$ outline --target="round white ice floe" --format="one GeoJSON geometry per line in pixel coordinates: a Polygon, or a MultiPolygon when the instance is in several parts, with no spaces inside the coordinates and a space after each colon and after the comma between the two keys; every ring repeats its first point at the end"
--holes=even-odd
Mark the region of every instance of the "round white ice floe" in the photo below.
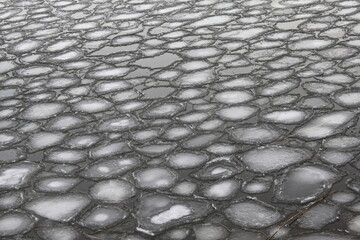
{"type": "Polygon", "coordinates": [[[32,229],[35,223],[35,219],[26,214],[18,212],[10,212],[0,216],[0,237],[6,237],[20,234],[24,234],[32,229]]]}
{"type": "Polygon", "coordinates": [[[306,112],[298,110],[277,110],[279,111],[274,111],[264,114],[261,118],[266,121],[270,122],[288,124],[294,124],[302,122],[306,119],[308,115],[306,112]]]}
{"type": "Polygon", "coordinates": [[[111,203],[119,203],[130,198],[135,195],[136,191],[134,186],[129,182],[124,180],[110,179],[112,180],[108,180],[97,182],[90,190],[90,195],[95,199],[106,202],[111,203]]]}
{"type": "Polygon", "coordinates": [[[184,169],[197,167],[201,165],[207,161],[208,160],[208,156],[206,154],[197,152],[179,152],[177,153],[171,154],[168,158],[168,165],[176,169],[184,169]]]}
{"type": "Polygon", "coordinates": [[[233,223],[241,227],[246,228],[259,229],[271,226],[283,218],[279,211],[272,207],[256,201],[241,201],[236,203],[231,204],[228,208],[226,208],[224,212],[226,217],[233,223]]]}
{"type": "Polygon", "coordinates": [[[313,153],[309,150],[297,148],[281,146],[273,146],[271,147],[266,147],[254,149],[247,152],[243,155],[241,159],[249,170],[256,172],[260,172],[265,173],[276,171],[284,168],[290,165],[308,160],[313,156],[313,153]]]}
{"type": "Polygon", "coordinates": [[[38,215],[51,220],[64,222],[68,222],[80,213],[91,201],[89,198],[82,194],[76,193],[71,193],[57,196],[46,196],[40,197],[34,200],[32,200],[25,205],[25,209],[35,213],[38,215]]]}
{"type": "Polygon", "coordinates": [[[166,189],[174,185],[178,177],[177,173],[174,172],[166,168],[156,167],[151,167],[153,168],[148,168],[141,170],[140,170],[134,174],[134,178],[138,187],[145,189],[166,189]]]}
{"type": "Polygon", "coordinates": [[[249,101],[253,99],[253,94],[249,91],[226,91],[218,93],[214,96],[214,98],[215,100],[222,103],[227,104],[236,104],[243,103],[249,101]]]}
{"type": "Polygon", "coordinates": [[[348,91],[344,92],[340,92],[336,94],[335,93],[334,100],[340,105],[346,107],[356,107],[360,106],[360,91],[348,91]]]}

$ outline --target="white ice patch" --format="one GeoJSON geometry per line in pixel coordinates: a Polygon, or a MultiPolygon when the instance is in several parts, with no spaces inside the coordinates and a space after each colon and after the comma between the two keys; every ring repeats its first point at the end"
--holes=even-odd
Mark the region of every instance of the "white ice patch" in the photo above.
{"type": "Polygon", "coordinates": [[[307,139],[321,139],[335,134],[341,130],[338,129],[353,119],[356,115],[355,113],[347,111],[336,111],[334,112],[328,113],[313,119],[295,131],[295,135],[302,138],[307,139]]]}
{"type": "Polygon", "coordinates": [[[277,222],[282,219],[281,213],[277,210],[260,202],[254,201],[240,201],[242,202],[233,203],[227,208],[226,208],[224,212],[227,218],[233,223],[240,227],[247,228],[259,229],[271,226],[277,222]]]}
{"type": "Polygon", "coordinates": [[[169,209],[157,215],[153,216],[152,216],[150,221],[154,224],[162,224],[175,220],[179,219],[192,213],[191,209],[184,205],[177,204],[172,206],[169,209]]]}
{"type": "Polygon", "coordinates": [[[32,229],[35,223],[35,219],[34,218],[29,216],[29,215],[18,212],[9,212],[0,216],[0,237],[6,237],[20,234],[24,234],[32,229]]]}
{"type": "Polygon", "coordinates": [[[81,212],[91,201],[89,198],[82,194],[76,193],[71,193],[57,196],[46,196],[40,197],[27,203],[24,208],[35,213],[38,215],[51,220],[63,222],[67,222],[71,220],[81,212]]]}
{"type": "Polygon", "coordinates": [[[112,180],[101,181],[96,183],[90,190],[90,195],[95,199],[109,203],[119,203],[134,196],[136,192],[134,187],[131,183],[124,180],[110,179],[112,180]]]}
{"type": "Polygon", "coordinates": [[[301,162],[311,159],[313,154],[311,151],[304,149],[289,147],[278,147],[272,146],[274,147],[265,147],[252,150],[249,151],[244,154],[241,159],[250,171],[265,173],[276,171],[284,168],[290,165],[301,162]]]}
{"type": "Polygon", "coordinates": [[[239,29],[226,32],[219,34],[219,38],[223,39],[236,40],[248,40],[256,37],[267,31],[269,31],[269,29],[260,27],[256,27],[252,28],[244,29],[239,29]]]}
{"type": "Polygon", "coordinates": [[[28,182],[29,178],[39,170],[39,166],[35,164],[27,162],[25,163],[26,162],[23,163],[9,166],[5,166],[1,168],[0,169],[0,189],[17,189],[22,187],[26,184],[28,184],[28,182]]]}

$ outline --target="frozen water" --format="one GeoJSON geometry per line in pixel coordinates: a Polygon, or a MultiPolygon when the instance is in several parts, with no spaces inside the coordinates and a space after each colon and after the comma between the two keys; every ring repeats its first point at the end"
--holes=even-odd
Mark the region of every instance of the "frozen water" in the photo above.
{"type": "Polygon", "coordinates": [[[295,43],[290,44],[289,47],[292,50],[316,50],[323,49],[328,47],[334,43],[334,41],[329,39],[303,39],[305,40],[300,40],[295,42],[295,43]]]}
{"type": "Polygon", "coordinates": [[[221,226],[222,225],[208,224],[201,224],[203,225],[198,225],[194,227],[195,236],[197,240],[222,240],[226,238],[228,234],[228,232],[225,227],[221,226]]]}
{"type": "Polygon", "coordinates": [[[24,201],[23,197],[23,193],[20,191],[12,191],[4,193],[3,193],[1,197],[0,198],[0,210],[7,210],[16,208],[20,206],[24,201]]]}
{"type": "Polygon", "coordinates": [[[25,205],[25,209],[26,209],[42,217],[55,221],[66,222],[70,221],[80,213],[91,201],[89,198],[82,194],[78,193],[71,193],[57,196],[45,196],[32,200],[25,205]]]}
{"type": "Polygon", "coordinates": [[[79,238],[80,236],[80,234],[73,228],[69,226],[46,226],[48,227],[43,227],[37,230],[37,234],[38,233],[42,239],[53,240],[74,240],[79,238]]]}
{"type": "Polygon", "coordinates": [[[152,106],[149,109],[143,113],[143,117],[150,118],[165,117],[169,117],[173,116],[179,112],[183,109],[183,105],[179,103],[163,103],[152,106]]]}
{"type": "Polygon", "coordinates": [[[270,177],[257,177],[247,181],[245,181],[242,186],[242,191],[246,193],[263,193],[269,191],[272,185],[272,183],[273,179],[270,177]]]}
{"type": "Polygon", "coordinates": [[[276,171],[284,168],[293,164],[299,163],[308,160],[312,158],[313,154],[310,150],[290,147],[282,146],[278,147],[267,147],[259,148],[246,152],[241,158],[241,160],[246,166],[249,170],[256,172],[266,173],[276,171]]]}
{"type": "Polygon", "coordinates": [[[221,25],[227,23],[235,19],[234,16],[223,15],[219,15],[217,16],[213,16],[201,19],[190,24],[190,28],[191,27],[195,28],[212,26],[221,25]]]}
{"type": "Polygon", "coordinates": [[[282,110],[280,111],[275,111],[262,115],[262,119],[265,121],[270,122],[288,124],[296,124],[304,121],[307,117],[307,116],[306,112],[298,110],[282,110]]]}
{"type": "Polygon", "coordinates": [[[335,202],[340,204],[347,203],[354,201],[356,198],[356,194],[349,192],[336,192],[331,196],[331,200],[335,202]]]}
{"type": "Polygon", "coordinates": [[[112,103],[103,99],[91,98],[86,98],[82,100],[73,104],[72,107],[75,111],[78,111],[86,113],[95,113],[105,111],[112,107],[113,105],[112,103]]]}
{"type": "Polygon", "coordinates": [[[290,240],[311,240],[315,239],[320,240],[353,240],[357,238],[351,236],[345,235],[341,235],[332,233],[328,233],[324,232],[325,233],[312,233],[294,237],[291,237],[290,240]]]}
{"type": "Polygon", "coordinates": [[[21,234],[23,234],[31,230],[33,227],[35,223],[35,219],[32,217],[26,214],[18,212],[10,212],[0,216],[0,236],[5,237],[21,234]]]}
{"type": "Polygon", "coordinates": [[[14,148],[10,149],[0,150],[0,163],[5,164],[3,163],[8,163],[17,162],[25,158],[26,154],[23,148],[14,148]]]}
{"type": "Polygon", "coordinates": [[[168,165],[176,169],[181,169],[194,168],[199,166],[203,164],[208,160],[208,156],[207,155],[203,153],[191,152],[180,152],[172,154],[168,157],[168,165]]]}
{"type": "Polygon", "coordinates": [[[268,31],[268,29],[260,27],[252,27],[254,28],[250,28],[238,29],[226,32],[219,34],[219,38],[223,39],[236,40],[248,40],[254,38],[267,31],[268,31]]]}
{"type": "Polygon", "coordinates": [[[54,177],[50,178],[47,178],[41,179],[35,183],[35,189],[40,192],[49,192],[60,193],[67,192],[76,185],[80,182],[80,180],[76,178],[67,178],[54,177]]]}
{"type": "Polygon", "coordinates": [[[47,119],[52,117],[62,112],[66,107],[67,106],[63,103],[57,102],[51,102],[47,103],[38,103],[34,104],[27,108],[22,111],[21,116],[23,119],[32,120],[38,120],[47,119]]]}
{"type": "Polygon", "coordinates": [[[279,138],[282,134],[281,130],[271,126],[267,125],[260,125],[258,126],[252,126],[228,129],[229,137],[230,135],[231,139],[235,141],[240,143],[253,144],[257,144],[270,142],[274,141],[279,138]]]}
{"type": "Polygon", "coordinates": [[[360,138],[351,136],[336,136],[331,138],[330,138],[323,141],[323,145],[325,148],[336,149],[345,149],[354,148],[360,145],[360,138]]]}
{"type": "Polygon", "coordinates": [[[122,118],[117,118],[106,120],[100,123],[97,127],[99,131],[108,132],[126,131],[135,128],[138,124],[136,120],[137,119],[126,117],[122,118]]]}
{"type": "Polygon", "coordinates": [[[108,157],[129,152],[131,151],[129,147],[126,142],[125,142],[119,141],[121,142],[105,143],[94,148],[89,152],[90,158],[97,159],[101,158],[108,157]]]}
{"type": "Polygon", "coordinates": [[[92,186],[90,190],[90,194],[92,197],[94,199],[108,203],[119,203],[130,198],[135,195],[136,192],[134,187],[131,183],[124,180],[110,179],[112,180],[107,180],[98,182],[93,186],[92,186]]]}
{"type": "Polygon", "coordinates": [[[106,228],[119,222],[125,218],[127,217],[127,212],[122,209],[114,207],[102,206],[98,206],[96,207],[90,211],[90,213],[85,216],[80,220],[79,224],[88,228],[95,229],[97,229],[106,228]]]}
{"type": "Polygon", "coordinates": [[[342,176],[339,172],[334,169],[325,166],[319,165],[306,165],[291,169],[285,172],[279,180],[278,184],[276,186],[276,197],[279,201],[283,202],[298,203],[304,203],[309,202],[315,199],[323,194],[330,189],[335,182],[340,180],[342,176]]]}
{"type": "Polygon", "coordinates": [[[277,232],[273,239],[306,240],[354,240],[359,238],[357,215],[360,211],[358,195],[360,191],[359,129],[360,83],[360,17],[358,0],[243,0],[156,1],[136,0],[119,1],[105,0],[84,1],[68,0],[23,0],[0,2],[0,221],[12,214],[17,220],[0,223],[0,238],[15,239],[78,240],[82,239],[167,240],[263,240],[269,238],[288,217],[306,208],[305,204],[320,199],[329,193],[336,192],[310,208],[296,221],[277,232]]]}
{"type": "Polygon", "coordinates": [[[117,159],[113,159],[98,161],[91,165],[87,168],[80,172],[80,175],[86,178],[95,179],[104,179],[116,177],[121,175],[127,172],[128,171],[133,169],[140,165],[140,161],[136,158],[115,158],[117,159]]]}
{"type": "Polygon", "coordinates": [[[57,145],[64,139],[65,135],[64,133],[54,132],[39,132],[30,136],[28,144],[28,149],[31,151],[36,151],[40,150],[57,145]]]}
{"type": "Polygon", "coordinates": [[[309,229],[320,229],[326,225],[336,220],[337,217],[339,213],[339,211],[338,207],[327,204],[319,204],[315,206],[314,206],[297,220],[297,224],[302,228],[309,229]]]}
{"type": "Polygon", "coordinates": [[[137,214],[138,218],[138,229],[139,229],[152,235],[156,233],[174,226],[185,223],[190,223],[201,219],[205,217],[212,211],[212,207],[208,202],[196,200],[190,200],[179,198],[171,198],[167,196],[159,194],[152,194],[142,197],[137,214]]]}
{"type": "Polygon", "coordinates": [[[0,189],[18,189],[28,184],[28,180],[30,179],[32,175],[36,174],[40,169],[40,168],[41,167],[36,164],[28,162],[22,162],[24,163],[20,163],[12,165],[5,165],[0,168],[0,189]]]}
{"type": "Polygon", "coordinates": [[[204,86],[202,85],[207,84],[208,84],[214,81],[214,76],[211,70],[207,69],[199,71],[190,73],[188,73],[183,75],[175,82],[173,83],[181,87],[204,86]]]}
{"type": "Polygon", "coordinates": [[[295,135],[305,139],[320,139],[328,137],[333,135],[341,131],[341,127],[352,120],[356,115],[349,111],[337,111],[325,114],[318,117],[314,118],[310,121],[295,131],[295,135]]]}
{"type": "Polygon", "coordinates": [[[209,199],[218,200],[231,199],[236,193],[239,187],[239,181],[231,179],[227,180],[225,180],[213,183],[206,186],[204,186],[203,193],[204,196],[209,199]]]}
{"type": "Polygon", "coordinates": [[[351,231],[358,233],[360,233],[360,215],[353,217],[348,223],[348,229],[351,231]]]}
{"type": "Polygon", "coordinates": [[[134,178],[138,187],[145,189],[166,189],[174,185],[178,177],[176,173],[170,169],[157,167],[152,167],[154,168],[149,168],[141,170],[140,170],[134,174],[134,178]]]}
{"type": "Polygon", "coordinates": [[[337,165],[344,165],[354,159],[354,154],[350,152],[342,152],[334,150],[326,150],[320,153],[320,159],[327,163],[337,165]]]}
{"type": "Polygon", "coordinates": [[[172,188],[172,192],[179,195],[188,196],[193,194],[197,188],[197,185],[195,183],[186,181],[182,181],[184,182],[180,182],[177,184],[172,188]]]}
{"type": "Polygon", "coordinates": [[[341,92],[337,93],[334,97],[335,101],[340,105],[346,107],[358,107],[360,104],[360,92],[358,91],[349,91],[347,92],[341,92]]]}
{"type": "Polygon", "coordinates": [[[255,107],[242,105],[238,105],[240,106],[235,106],[223,108],[217,112],[217,114],[221,119],[229,121],[241,121],[249,118],[253,116],[259,110],[255,107]]]}
{"type": "Polygon", "coordinates": [[[225,215],[231,222],[240,227],[245,228],[259,229],[267,227],[272,225],[276,223],[282,219],[282,214],[276,209],[261,202],[252,200],[245,200],[230,204],[224,211],[225,215]]]}
{"type": "Polygon", "coordinates": [[[253,96],[252,96],[251,92],[241,91],[225,91],[223,92],[218,93],[214,96],[214,100],[226,104],[237,104],[247,102],[251,100],[252,100],[253,96]]]}

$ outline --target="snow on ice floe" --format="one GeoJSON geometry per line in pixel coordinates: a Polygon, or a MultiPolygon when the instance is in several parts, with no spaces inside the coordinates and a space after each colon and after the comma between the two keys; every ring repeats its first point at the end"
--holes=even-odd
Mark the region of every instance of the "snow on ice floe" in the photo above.
{"type": "Polygon", "coordinates": [[[22,162],[24,163],[20,163],[8,166],[2,166],[0,169],[0,189],[5,189],[3,190],[12,189],[18,189],[27,185],[30,178],[40,170],[40,166],[36,164],[29,162],[22,162]]]}
{"type": "Polygon", "coordinates": [[[227,179],[229,180],[224,180],[216,182],[211,184],[206,184],[208,185],[204,186],[202,191],[204,196],[209,199],[217,200],[221,200],[230,199],[235,195],[238,190],[240,183],[238,180],[232,179],[227,179]]]}
{"type": "Polygon", "coordinates": [[[322,195],[327,192],[331,188],[334,183],[338,181],[343,177],[343,173],[329,167],[321,165],[306,165],[290,169],[283,174],[280,178],[276,186],[275,195],[276,199],[282,202],[293,203],[306,203],[311,201],[322,195]]]}
{"type": "Polygon", "coordinates": [[[280,137],[282,137],[281,136],[283,132],[281,129],[276,128],[269,125],[260,125],[256,126],[249,126],[245,127],[233,128],[228,129],[228,133],[231,139],[235,141],[240,143],[253,144],[257,144],[270,142],[274,141],[280,137]]]}
{"type": "Polygon", "coordinates": [[[110,67],[108,68],[91,71],[88,73],[88,77],[90,78],[97,79],[113,79],[124,76],[129,73],[132,69],[127,67],[123,67],[111,68],[110,67]]]}
{"type": "Polygon", "coordinates": [[[292,50],[316,50],[323,49],[328,47],[334,43],[334,41],[329,39],[306,39],[304,40],[300,40],[290,44],[289,47],[292,50]]]}
{"type": "Polygon", "coordinates": [[[232,203],[224,210],[225,216],[233,223],[238,226],[243,228],[258,229],[265,228],[274,224],[281,220],[283,217],[281,212],[273,207],[265,204],[259,201],[251,200],[245,200],[232,203]]]}
{"type": "Polygon", "coordinates": [[[38,132],[30,136],[27,147],[31,152],[40,150],[57,145],[62,142],[62,141],[65,137],[65,133],[53,132],[46,132],[42,131],[44,132],[38,132]]]}
{"type": "Polygon", "coordinates": [[[296,148],[283,146],[273,146],[271,147],[265,147],[252,150],[245,153],[241,158],[241,160],[246,166],[250,170],[256,172],[266,173],[280,170],[291,165],[305,161],[311,159],[313,155],[312,151],[305,149],[296,148]]]}
{"type": "Polygon", "coordinates": [[[18,65],[15,62],[11,61],[0,61],[0,74],[6,73],[11,71],[17,68],[18,65]]]}
{"type": "Polygon", "coordinates": [[[89,213],[85,216],[79,221],[79,224],[85,227],[93,229],[97,229],[106,228],[110,226],[114,225],[119,222],[126,218],[128,214],[127,213],[126,211],[120,208],[115,207],[103,206],[97,206],[89,213]]]}
{"type": "Polygon", "coordinates": [[[239,106],[226,107],[219,110],[216,113],[221,119],[229,121],[239,121],[247,119],[255,115],[258,110],[256,107],[249,106],[243,105],[237,105],[239,106]]]}
{"type": "Polygon", "coordinates": [[[13,235],[23,234],[29,231],[34,227],[35,223],[35,218],[24,213],[18,212],[9,212],[0,216],[0,236],[4,237],[15,236],[13,235]]]}
{"type": "Polygon", "coordinates": [[[221,39],[238,40],[248,40],[256,37],[270,30],[270,29],[265,28],[261,27],[253,27],[255,28],[250,28],[238,29],[229,31],[219,34],[219,38],[221,39]]]}
{"type": "Polygon", "coordinates": [[[221,225],[205,223],[206,224],[200,224],[193,227],[195,233],[196,239],[201,240],[218,240],[223,239],[229,234],[228,231],[225,227],[221,225]]]}
{"type": "Polygon", "coordinates": [[[82,194],[78,193],[70,193],[62,195],[54,196],[43,196],[35,199],[25,204],[25,209],[26,209],[40,216],[54,221],[65,222],[69,222],[81,212],[91,201],[88,197],[82,194]]]}
{"type": "Polygon", "coordinates": [[[135,188],[131,183],[124,180],[110,179],[111,180],[106,180],[98,182],[93,186],[92,186],[90,190],[90,194],[92,198],[106,203],[119,203],[130,198],[134,196],[136,192],[135,188]]]}
{"type": "Polygon", "coordinates": [[[54,240],[69,239],[69,240],[76,239],[80,237],[80,233],[74,228],[70,226],[60,225],[58,226],[45,226],[37,229],[36,231],[38,235],[44,239],[54,240]]]}
{"type": "Polygon", "coordinates": [[[177,152],[173,154],[171,154],[168,158],[168,165],[176,169],[181,169],[194,168],[199,166],[203,164],[208,160],[208,156],[207,155],[203,153],[193,152],[177,152]]]}
{"type": "Polygon", "coordinates": [[[253,99],[253,96],[251,92],[241,91],[223,91],[225,92],[220,92],[214,95],[214,100],[226,104],[236,104],[243,103],[249,101],[253,99]]]}
{"type": "Polygon", "coordinates": [[[223,15],[219,15],[217,16],[213,16],[201,19],[190,24],[190,27],[194,27],[195,28],[211,26],[217,25],[221,25],[229,22],[235,19],[235,17],[233,16],[223,15]]]}
{"type": "Polygon", "coordinates": [[[41,179],[35,183],[35,189],[40,192],[51,192],[60,193],[69,191],[72,188],[80,182],[80,180],[76,178],[67,178],[54,177],[50,178],[47,178],[41,179]]]}
{"type": "Polygon", "coordinates": [[[191,200],[179,198],[173,198],[160,194],[150,194],[146,195],[141,199],[137,214],[138,229],[144,232],[152,235],[161,231],[172,227],[181,224],[194,222],[203,218],[207,216],[213,210],[209,202],[198,200],[191,200]]]}
{"type": "Polygon", "coordinates": [[[24,195],[22,191],[8,191],[10,192],[3,193],[1,197],[0,198],[0,210],[4,211],[5,210],[15,209],[16,208],[23,204],[24,200],[24,195]]]}
{"type": "Polygon", "coordinates": [[[131,157],[127,158],[123,158],[119,157],[121,158],[110,159],[101,161],[98,161],[91,165],[87,168],[83,170],[80,174],[82,177],[96,180],[99,179],[104,179],[113,178],[119,176],[120,176],[130,170],[134,169],[140,165],[140,161],[136,158],[131,157]]]}
{"type": "Polygon", "coordinates": [[[152,168],[148,168],[140,170],[134,173],[134,178],[138,187],[144,189],[165,189],[169,188],[175,184],[178,178],[178,174],[175,172],[167,168],[159,167],[150,167],[152,168]]]}
{"type": "Polygon", "coordinates": [[[335,101],[340,105],[346,107],[350,107],[350,108],[354,107],[358,107],[360,104],[360,91],[343,91],[336,93],[334,96],[335,101]]]}
{"type": "Polygon", "coordinates": [[[301,138],[308,139],[320,139],[328,137],[333,135],[339,132],[341,132],[341,128],[352,120],[356,117],[355,113],[348,111],[334,111],[336,112],[327,113],[313,119],[302,126],[295,131],[295,135],[301,138]]]}
{"type": "Polygon", "coordinates": [[[308,211],[297,220],[297,224],[302,228],[307,229],[320,229],[330,223],[336,220],[339,213],[339,207],[321,203],[315,206],[308,211]]]}

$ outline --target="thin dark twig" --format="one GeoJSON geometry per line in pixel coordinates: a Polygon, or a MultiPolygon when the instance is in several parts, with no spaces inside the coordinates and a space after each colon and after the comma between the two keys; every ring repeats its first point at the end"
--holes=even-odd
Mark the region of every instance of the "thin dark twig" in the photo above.
{"type": "Polygon", "coordinates": [[[281,225],[267,240],[272,240],[275,235],[283,228],[286,226],[291,224],[292,223],[305,213],[311,208],[315,205],[329,197],[335,193],[337,191],[334,191],[330,193],[323,197],[318,199],[311,203],[306,207],[294,215],[292,216],[288,219],[282,224],[281,225]]]}

